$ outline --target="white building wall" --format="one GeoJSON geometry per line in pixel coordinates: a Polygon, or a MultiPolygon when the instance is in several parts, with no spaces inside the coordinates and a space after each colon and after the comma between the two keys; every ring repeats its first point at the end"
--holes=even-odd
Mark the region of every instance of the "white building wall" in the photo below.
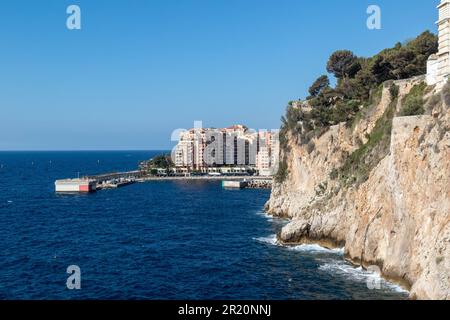
{"type": "Polygon", "coordinates": [[[427,64],[427,85],[436,85],[436,89],[439,90],[443,88],[450,74],[450,0],[442,0],[438,7],[439,13],[439,19],[437,23],[438,27],[439,45],[439,50],[437,54],[437,60],[434,61],[435,57],[430,57],[427,64]]]}
{"type": "Polygon", "coordinates": [[[435,85],[438,81],[438,70],[439,62],[436,57],[436,59],[429,59],[427,62],[427,72],[426,81],[428,85],[435,85]]]}

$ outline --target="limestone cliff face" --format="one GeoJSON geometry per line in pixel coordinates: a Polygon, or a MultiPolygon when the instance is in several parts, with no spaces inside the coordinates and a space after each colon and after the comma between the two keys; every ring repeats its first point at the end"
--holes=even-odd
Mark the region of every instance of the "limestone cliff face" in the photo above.
{"type": "MultiPolygon", "coordinates": [[[[353,263],[367,267],[373,265],[378,266],[385,277],[398,283],[410,290],[411,298],[426,299],[450,299],[450,108],[445,101],[444,95],[429,108],[425,116],[393,117],[388,153],[369,171],[367,180],[359,184],[345,184],[332,176],[333,170],[342,166],[347,156],[367,141],[367,136],[374,130],[375,124],[393,102],[387,85],[384,86],[380,101],[363,118],[350,128],[344,124],[332,127],[321,136],[314,139],[315,149],[309,154],[307,146],[297,144],[291,136],[289,140],[289,150],[284,155],[287,160],[289,174],[284,183],[274,183],[271,197],[265,208],[270,214],[293,218],[282,230],[278,238],[285,243],[297,244],[314,242],[328,247],[345,246],[345,257],[353,263]]],[[[399,87],[398,101],[395,107],[397,111],[401,109],[403,98],[420,79],[416,78],[394,83],[399,87]]]]}

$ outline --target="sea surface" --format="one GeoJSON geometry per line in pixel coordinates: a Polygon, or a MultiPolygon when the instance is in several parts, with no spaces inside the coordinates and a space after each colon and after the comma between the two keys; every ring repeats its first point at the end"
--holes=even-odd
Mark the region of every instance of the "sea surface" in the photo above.
{"type": "Polygon", "coordinates": [[[287,222],[266,216],[262,210],[270,192],[266,190],[222,190],[220,182],[152,182],[132,185],[115,190],[106,190],[87,195],[60,195],[54,193],[54,180],[82,175],[136,169],[138,161],[150,158],[159,152],[126,151],[122,152],[0,152],[0,299],[405,299],[407,294],[396,286],[383,281],[375,274],[351,266],[343,261],[343,250],[327,250],[317,246],[284,247],[277,244],[275,234],[287,222]],[[70,290],[66,288],[67,268],[72,264],[81,268],[81,290],[70,290]]]}

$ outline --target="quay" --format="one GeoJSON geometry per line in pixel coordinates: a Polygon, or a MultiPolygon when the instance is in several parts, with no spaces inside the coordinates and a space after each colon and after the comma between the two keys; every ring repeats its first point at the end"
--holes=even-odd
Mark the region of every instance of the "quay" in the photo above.
{"type": "Polygon", "coordinates": [[[110,173],[106,174],[86,176],[81,178],[57,180],[55,182],[55,190],[59,193],[88,193],[106,189],[114,189],[136,183],[140,183],[156,181],[221,181],[224,188],[241,189],[247,188],[254,189],[270,189],[272,185],[272,179],[264,176],[245,176],[239,175],[235,176],[221,175],[208,175],[164,176],[154,176],[148,175],[141,171],[130,171],[128,172],[110,173]]]}
{"type": "Polygon", "coordinates": [[[140,178],[144,176],[144,173],[138,170],[134,171],[124,172],[112,173],[102,174],[100,175],[88,176],[85,178],[97,181],[99,184],[110,181],[119,180],[134,180],[140,178]]]}
{"type": "Polygon", "coordinates": [[[222,187],[225,189],[242,189],[246,187],[246,183],[247,182],[243,181],[224,180],[222,182],[222,187]]]}
{"type": "Polygon", "coordinates": [[[55,191],[58,193],[89,193],[104,189],[109,189],[116,188],[135,183],[135,182],[144,175],[141,171],[131,171],[129,172],[112,173],[93,176],[86,176],[81,178],[56,180],[55,183],[55,191]]]}
{"type": "Polygon", "coordinates": [[[111,189],[113,189],[129,185],[135,183],[135,180],[130,180],[126,179],[126,180],[108,181],[101,183],[97,184],[96,190],[111,189]]]}
{"type": "Polygon", "coordinates": [[[250,189],[271,189],[272,187],[272,179],[264,178],[262,179],[251,179],[247,182],[247,186],[246,187],[250,189]]]}
{"type": "Polygon", "coordinates": [[[244,188],[253,189],[271,189],[272,185],[272,179],[258,177],[258,178],[239,180],[223,180],[222,183],[222,187],[225,189],[246,189],[244,188]]]}

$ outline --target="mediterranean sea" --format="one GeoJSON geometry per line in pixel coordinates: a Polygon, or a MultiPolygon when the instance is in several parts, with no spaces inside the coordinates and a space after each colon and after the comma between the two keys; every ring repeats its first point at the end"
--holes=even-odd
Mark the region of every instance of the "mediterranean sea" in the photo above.
{"type": "Polygon", "coordinates": [[[138,161],[148,159],[160,152],[154,151],[118,151],[114,152],[0,152],[0,299],[403,299],[408,296],[405,292],[381,279],[375,274],[351,266],[343,261],[343,250],[327,250],[317,246],[284,247],[277,244],[275,235],[287,221],[270,218],[263,213],[263,207],[270,194],[269,190],[224,190],[219,182],[148,182],[91,194],[63,195],[54,193],[54,180],[84,175],[136,169],[138,161]],[[72,264],[81,268],[81,290],[70,290],[66,288],[67,268],[72,264]]]}

